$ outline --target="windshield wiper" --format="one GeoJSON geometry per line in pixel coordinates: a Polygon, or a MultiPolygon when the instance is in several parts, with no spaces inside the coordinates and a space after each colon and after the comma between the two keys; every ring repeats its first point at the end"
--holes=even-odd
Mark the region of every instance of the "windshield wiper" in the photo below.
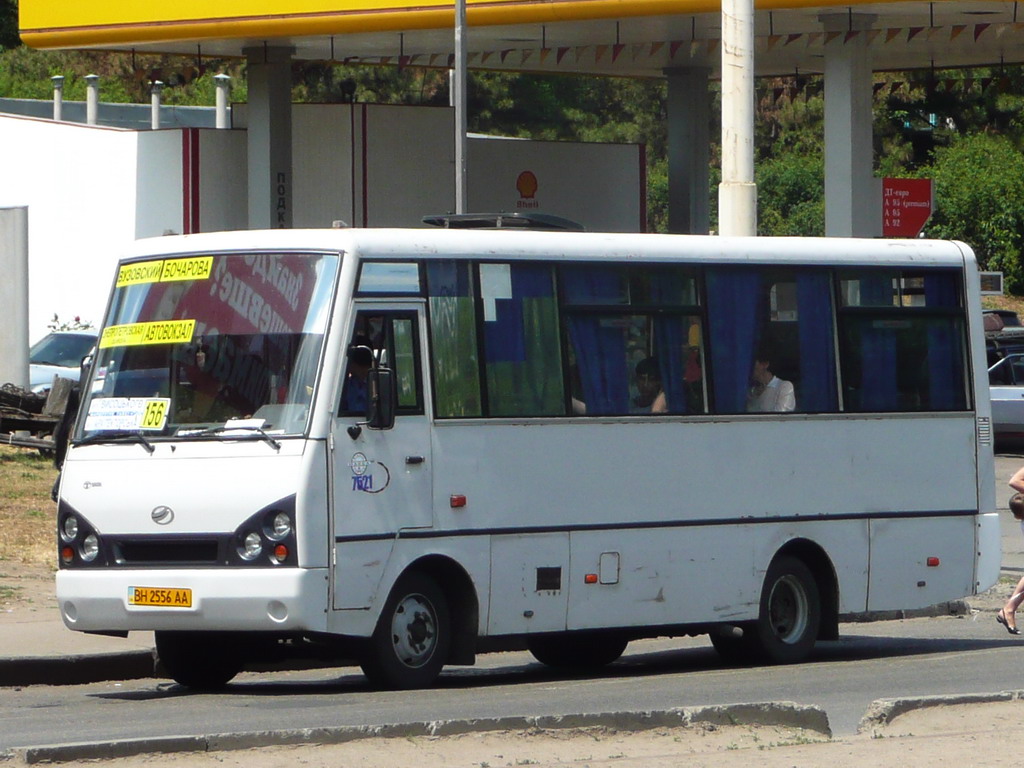
{"type": "Polygon", "coordinates": [[[276,450],[280,450],[281,444],[260,427],[249,425],[239,425],[237,426],[222,426],[206,428],[196,433],[190,433],[190,436],[198,436],[211,435],[227,439],[246,439],[255,438],[263,440],[276,450]],[[225,434],[239,431],[253,433],[249,435],[225,434]]]}
{"type": "Polygon", "coordinates": [[[142,445],[148,453],[152,454],[155,450],[153,444],[148,440],[138,431],[118,430],[119,431],[100,432],[73,442],[75,446],[100,443],[134,441],[142,445]]]}

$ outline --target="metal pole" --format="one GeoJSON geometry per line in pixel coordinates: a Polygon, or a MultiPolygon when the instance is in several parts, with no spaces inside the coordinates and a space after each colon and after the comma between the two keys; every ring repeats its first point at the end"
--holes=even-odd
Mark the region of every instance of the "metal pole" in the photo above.
{"type": "Polygon", "coordinates": [[[86,122],[89,125],[96,125],[98,118],[99,92],[99,75],[91,74],[85,77],[87,85],[86,122]]]}
{"type": "Polygon", "coordinates": [[[455,118],[455,169],[456,213],[467,213],[467,136],[468,124],[466,112],[467,90],[467,65],[465,31],[466,25],[466,0],[456,0],[455,39],[455,65],[453,83],[455,118]]]}
{"type": "Polygon", "coordinates": [[[723,235],[752,236],[756,234],[756,188],[754,181],[754,0],[723,0],[721,13],[722,35],[722,73],[721,78],[722,100],[722,180],[719,190],[719,232],[723,235]]]}
{"type": "Polygon", "coordinates": [[[63,91],[65,77],[61,75],[57,75],[50,78],[53,85],[53,120],[58,121],[62,121],[62,113],[63,91]]]}
{"type": "Polygon", "coordinates": [[[156,80],[151,82],[151,130],[158,130],[160,127],[160,111],[162,90],[164,85],[162,81],[156,80]]]}
{"type": "Polygon", "coordinates": [[[227,129],[229,126],[228,106],[231,77],[222,73],[214,76],[216,88],[216,129],[227,129]]]}

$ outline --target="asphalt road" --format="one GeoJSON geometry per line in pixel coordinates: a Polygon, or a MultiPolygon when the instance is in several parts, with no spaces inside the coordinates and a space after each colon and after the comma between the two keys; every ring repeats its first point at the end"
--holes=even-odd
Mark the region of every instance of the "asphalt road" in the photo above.
{"type": "Polygon", "coordinates": [[[485,655],[477,667],[446,671],[435,690],[410,692],[370,691],[357,669],[244,674],[218,694],[195,694],[165,681],[145,680],[64,687],[37,686],[0,691],[0,749],[22,746],[115,739],[412,722],[471,718],[641,710],[743,702],[792,701],[824,708],[836,735],[852,734],[871,701],[885,697],[997,691],[1024,688],[1024,677],[1018,670],[1022,640],[1005,634],[987,612],[975,616],[924,619],[843,625],[843,640],[820,644],[809,662],[787,667],[725,668],[705,638],[644,641],[633,643],[625,656],[602,675],[582,678],[561,676],[534,662],[527,653],[485,655]]]}

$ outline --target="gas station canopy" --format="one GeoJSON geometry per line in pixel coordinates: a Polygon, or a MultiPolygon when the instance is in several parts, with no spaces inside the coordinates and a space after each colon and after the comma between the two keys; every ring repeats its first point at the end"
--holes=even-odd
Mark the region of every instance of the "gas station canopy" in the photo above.
{"type": "MultiPolygon", "coordinates": [[[[124,0],[95,4],[54,0],[20,0],[21,39],[31,47],[119,50],[184,54],[201,57],[235,57],[262,46],[291,48],[295,59],[416,66],[450,67],[453,48],[454,4],[449,0],[425,0],[409,6],[404,0],[248,0],[178,0],[174,3],[150,4],[124,0]]],[[[469,67],[486,69],[654,77],[674,68],[703,67],[717,74],[721,63],[721,6],[712,0],[467,0],[469,67]]],[[[955,0],[820,5],[811,0],[761,0],[756,7],[755,63],[757,75],[821,74],[827,51],[864,35],[873,70],[994,65],[1024,62],[1024,18],[1015,2],[966,2],[955,0]]]]}

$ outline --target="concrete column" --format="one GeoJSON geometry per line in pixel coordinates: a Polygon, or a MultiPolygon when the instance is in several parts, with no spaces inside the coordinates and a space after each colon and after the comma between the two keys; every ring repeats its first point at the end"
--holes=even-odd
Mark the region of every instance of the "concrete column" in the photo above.
{"type": "Polygon", "coordinates": [[[86,113],[86,123],[89,125],[96,125],[98,120],[99,92],[99,76],[91,74],[85,77],[87,88],[86,113]]]}
{"type": "Polygon", "coordinates": [[[719,189],[719,234],[729,236],[754,236],[757,229],[756,202],[756,189],[754,175],[754,0],[721,0],[722,39],[721,44],[721,100],[722,125],[721,129],[722,177],[719,189]]]}
{"type": "Polygon", "coordinates": [[[8,207],[0,209],[0,270],[5,277],[0,282],[0,306],[5,307],[3,333],[0,333],[0,383],[11,383],[26,389],[29,383],[28,362],[28,207],[8,207]]]}
{"type": "Polygon", "coordinates": [[[62,108],[63,98],[64,76],[57,75],[50,78],[53,85],[53,120],[58,121],[62,121],[62,108]]]}
{"type": "Polygon", "coordinates": [[[825,46],[825,104],[824,127],[825,151],[825,235],[830,236],[874,237],[880,234],[880,203],[873,173],[872,74],[868,53],[867,30],[871,29],[876,17],[870,14],[844,14],[820,16],[826,32],[842,33],[825,46]]]}
{"type": "Polygon", "coordinates": [[[292,48],[257,47],[244,50],[247,60],[248,104],[248,208],[250,229],[273,228],[290,228],[292,224],[292,201],[291,66],[292,48]]]}
{"type": "Polygon", "coordinates": [[[710,137],[711,99],[708,86],[711,69],[694,67],[666,70],[668,89],[667,111],[668,157],[668,227],[671,233],[708,234],[710,226],[709,196],[710,192],[710,137]]]}
{"type": "Polygon", "coordinates": [[[161,98],[162,90],[164,85],[162,81],[156,80],[151,83],[151,126],[152,130],[158,130],[160,127],[160,116],[161,98]]]}
{"type": "Polygon", "coordinates": [[[230,76],[221,73],[214,76],[216,91],[216,129],[225,129],[229,128],[229,117],[228,108],[230,93],[230,84],[231,80],[230,76]]]}

